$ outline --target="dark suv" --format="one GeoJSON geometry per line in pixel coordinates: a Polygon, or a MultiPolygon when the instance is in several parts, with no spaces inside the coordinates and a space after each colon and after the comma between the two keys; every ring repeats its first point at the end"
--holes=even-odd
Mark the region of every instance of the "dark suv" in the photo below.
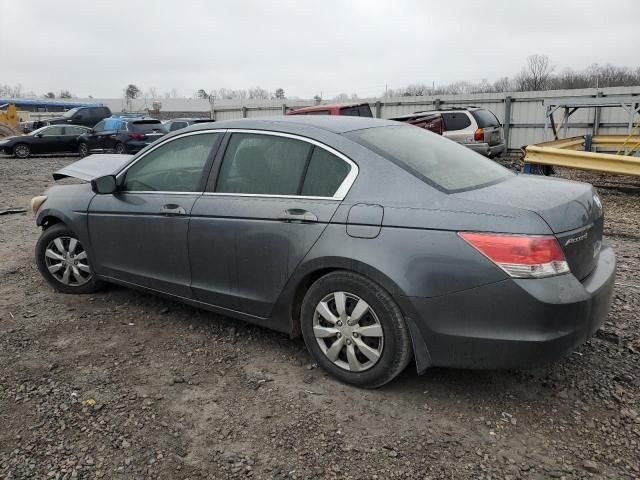
{"type": "Polygon", "coordinates": [[[121,154],[131,154],[136,153],[166,134],[167,132],[159,120],[149,119],[136,119],[111,117],[99,122],[90,132],[79,137],[78,152],[82,157],[92,153],[100,153],[113,152],[121,154]]]}
{"type": "Polygon", "coordinates": [[[104,119],[111,116],[112,114],[109,108],[105,106],[87,106],[85,107],[78,107],[68,110],[60,117],[54,117],[48,119],[40,125],[34,125],[34,128],[38,128],[45,125],[65,125],[67,124],[83,126],[91,128],[95,126],[104,119]]]}

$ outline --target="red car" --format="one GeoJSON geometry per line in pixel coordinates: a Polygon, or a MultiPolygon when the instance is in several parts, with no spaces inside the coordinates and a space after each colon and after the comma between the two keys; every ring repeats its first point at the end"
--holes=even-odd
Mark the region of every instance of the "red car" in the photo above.
{"type": "Polygon", "coordinates": [[[404,123],[408,123],[417,127],[425,129],[438,134],[442,136],[444,129],[444,122],[441,114],[437,113],[428,113],[419,112],[401,116],[390,119],[392,120],[399,121],[404,123]]]}
{"type": "Polygon", "coordinates": [[[348,116],[373,117],[371,109],[368,103],[353,103],[351,104],[318,105],[314,106],[300,108],[288,111],[285,115],[335,115],[348,116]]]}

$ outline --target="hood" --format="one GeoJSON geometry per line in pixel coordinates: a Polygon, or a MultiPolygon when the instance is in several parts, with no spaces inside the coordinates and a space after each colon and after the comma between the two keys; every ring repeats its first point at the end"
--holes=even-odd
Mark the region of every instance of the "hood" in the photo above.
{"type": "Polygon", "coordinates": [[[15,139],[21,137],[17,135],[13,135],[13,136],[4,137],[0,137],[0,143],[7,143],[7,142],[15,140],[15,139]]]}
{"type": "Polygon", "coordinates": [[[67,119],[66,119],[63,117],[52,117],[44,119],[40,122],[44,125],[48,124],[49,123],[57,123],[62,122],[66,123],[67,119]]]}
{"type": "Polygon", "coordinates": [[[53,178],[57,180],[68,177],[76,178],[87,181],[106,175],[115,174],[132,159],[133,155],[113,154],[95,154],[86,157],[67,166],[53,173],[53,178]]]}

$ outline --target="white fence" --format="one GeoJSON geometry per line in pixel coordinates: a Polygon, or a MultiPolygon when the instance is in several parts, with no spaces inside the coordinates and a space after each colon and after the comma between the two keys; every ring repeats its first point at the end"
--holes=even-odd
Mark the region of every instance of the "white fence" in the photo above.
{"type": "MultiPolygon", "coordinates": [[[[505,135],[510,149],[518,149],[525,145],[544,141],[544,130],[545,110],[543,103],[544,98],[562,97],[637,96],[640,104],[640,86],[593,89],[517,92],[463,95],[446,95],[415,97],[375,98],[362,99],[371,104],[374,116],[381,118],[390,118],[418,111],[450,106],[478,106],[492,111],[505,124],[505,135]]],[[[218,121],[239,118],[281,115],[290,108],[314,105],[314,101],[294,100],[217,100],[211,105],[208,100],[198,99],[163,99],[161,113],[177,112],[203,117],[212,115],[218,121]]],[[[601,134],[623,134],[627,132],[629,116],[625,109],[612,107],[600,107],[599,124],[595,128],[601,134]]],[[[567,132],[568,137],[594,132],[594,123],[598,116],[595,108],[585,108],[577,111],[571,116],[567,132]]],[[[122,99],[91,99],[92,102],[103,102],[115,112],[122,109],[122,99]]],[[[152,101],[145,99],[135,99],[131,108],[138,111],[149,110],[152,101]]],[[[640,120],[636,115],[635,122],[640,120]]]]}

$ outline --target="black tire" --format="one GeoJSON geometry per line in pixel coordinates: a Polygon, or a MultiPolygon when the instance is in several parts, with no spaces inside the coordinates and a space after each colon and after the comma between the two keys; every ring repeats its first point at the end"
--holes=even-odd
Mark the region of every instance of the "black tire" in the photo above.
{"type": "MultiPolygon", "coordinates": [[[[80,273],[79,268],[88,267],[87,278],[82,281],[78,281],[75,274],[70,274],[69,284],[66,284],[49,269],[62,264],[63,267],[57,270],[67,269],[66,265],[67,259],[51,259],[47,254],[47,249],[54,250],[53,254],[60,254],[60,249],[54,246],[50,248],[57,239],[69,248],[69,239],[75,239],[78,245],[73,250],[80,259],[78,252],[86,252],[74,232],[69,229],[65,224],[59,223],[43,231],[36,245],[35,251],[36,261],[39,271],[48,283],[56,290],[64,293],[77,294],[83,294],[92,293],[103,287],[104,283],[96,279],[91,267],[88,256],[84,256],[82,260],[76,260],[77,270],[81,277],[85,272],[80,273]]],[[[69,257],[69,262],[73,261],[73,257],[69,257]]]]}
{"type": "Polygon", "coordinates": [[[117,142],[115,145],[114,150],[116,154],[126,154],[126,149],[123,143],[121,142],[117,142]]]}
{"type": "Polygon", "coordinates": [[[29,157],[31,153],[29,145],[28,145],[24,143],[17,143],[13,148],[13,155],[18,158],[24,159],[29,157]]]}
{"type": "Polygon", "coordinates": [[[84,142],[81,142],[78,146],[78,153],[82,159],[83,158],[86,157],[89,153],[88,145],[84,142]]]}
{"type": "MultiPolygon", "coordinates": [[[[343,382],[366,388],[377,388],[389,382],[405,369],[412,357],[410,334],[400,309],[388,292],[376,283],[357,273],[342,271],[336,271],[321,277],[310,287],[304,298],[301,309],[301,330],[306,345],[313,359],[324,369],[343,382]],[[336,364],[325,355],[314,333],[314,323],[317,319],[316,308],[322,300],[331,296],[333,292],[344,292],[365,301],[382,328],[383,342],[378,360],[364,371],[350,371],[336,364]]],[[[357,300],[353,300],[350,308],[348,298],[346,312],[351,308],[350,316],[354,310],[353,303],[357,300]]],[[[341,349],[340,356],[346,355],[345,351],[341,349]]],[[[350,334],[344,333],[344,339],[350,334]]],[[[331,340],[321,339],[323,341],[331,342],[331,340]]],[[[360,337],[361,342],[366,337],[360,337]]],[[[352,338],[353,343],[358,341],[352,338]]]]}

